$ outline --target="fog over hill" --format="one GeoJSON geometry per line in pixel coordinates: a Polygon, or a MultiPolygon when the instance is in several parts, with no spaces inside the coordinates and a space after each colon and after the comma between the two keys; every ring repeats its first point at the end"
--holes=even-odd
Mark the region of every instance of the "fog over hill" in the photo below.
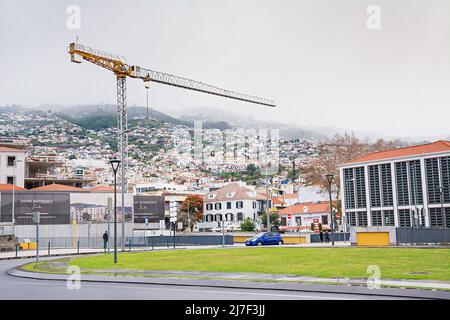
{"type": "MultiPolygon", "coordinates": [[[[256,119],[251,116],[242,116],[237,113],[217,108],[197,107],[183,109],[158,111],[159,107],[153,107],[148,110],[150,120],[151,119],[176,125],[193,126],[194,121],[203,121],[203,128],[213,128],[222,130],[235,128],[246,129],[279,129],[280,138],[287,139],[310,139],[316,141],[321,141],[336,134],[353,133],[359,138],[374,141],[381,138],[388,140],[400,140],[408,144],[412,144],[425,143],[441,139],[450,140],[450,134],[439,137],[437,136],[413,136],[409,137],[399,136],[389,136],[374,132],[356,131],[349,128],[344,129],[335,127],[313,126],[302,126],[294,123],[295,119],[290,119],[283,123],[275,121],[267,121],[256,119]]],[[[35,108],[31,108],[19,105],[14,105],[0,106],[0,113],[17,112],[22,112],[30,110],[50,111],[60,113],[69,117],[78,118],[87,118],[95,116],[96,119],[103,117],[112,118],[116,117],[116,106],[111,104],[79,105],[67,106],[48,103],[35,108]]],[[[129,120],[146,117],[148,108],[140,106],[128,106],[128,112],[129,120]]]]}

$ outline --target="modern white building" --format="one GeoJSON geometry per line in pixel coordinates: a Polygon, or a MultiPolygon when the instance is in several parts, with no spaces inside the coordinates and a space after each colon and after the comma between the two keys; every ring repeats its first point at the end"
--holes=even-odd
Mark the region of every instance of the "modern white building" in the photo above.
{"type": "Polygon", "coordinates": [[[450,141],[437,141],[433,143],[395,149],[373,153],[353,160],[341,166],[340,171],[342,198],[342,206],[346,225],[363,227],[380,226],[403,227],[435,227],[450,226],[450,141]]]}
{"type": "MultiPolygon", "coordinates": [[[[225,226],[232,225],[238,225],[243,221],[249,218],[256,222],[258,215],[258,207],[257,203],[258,199],[257,192],[247,187],[242,183],[231,183],[217,190],[207,193],[204,198],[203,222],[207,225],[219,226],[220,221],[225,221],[225,226]]],[[[197,227],[201,228],[201,224],[197,227]]]]}
{"type": "Polygon", "coordinates": [[[24,188],[25,170],[25,150],[2,146],[0,146],[0,184],[13,184],[24,188]]]}

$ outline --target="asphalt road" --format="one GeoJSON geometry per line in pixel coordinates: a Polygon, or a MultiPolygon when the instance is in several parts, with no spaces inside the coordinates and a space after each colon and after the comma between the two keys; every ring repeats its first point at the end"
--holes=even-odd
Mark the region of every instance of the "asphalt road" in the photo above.
{"type": "Polygon", "coordinates": [[[131,300],[138,299],[161,300],[323,300],[396,299],[391,297],[373,296],[346,294],[325,293],[267,290],[245,289],[232,289],[197,287],[133,284],[126,284],[82,282],[80,289],[68,289],[65,281],[43,280],[26,279],[11,276],[7,274],[7,270],[32,260],[15,260],[0,261],[0,300],[31,300],[35,299],[50,300],[98,300],[131,300]]]}

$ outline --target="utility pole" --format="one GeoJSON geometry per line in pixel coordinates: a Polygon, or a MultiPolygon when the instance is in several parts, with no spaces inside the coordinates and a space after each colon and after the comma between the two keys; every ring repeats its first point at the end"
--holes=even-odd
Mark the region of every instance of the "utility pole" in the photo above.
{"type": "Polygon", "coordinates": [[[446,218],[444,206],[444,187],[442,186],[439,187],[440,197],[441,210],[442,220],[442,225],[444,229],[447,228],[446,222],[446,218]]]}
{"type": "Polygon", "coordinates": [[[222,218],[221,224],[222,222],[222,246],[225,247],[225,239],[224,226],[224,222],[225,222],[222,218]]]}
{"type": "Polygon", "coordinates": [[[268,168],[269,164],[267,164],[266,167],[266,205],[266,214],[267,232],[270,232],[271,230],[270,214],[269,209],[269,199],[268,176],[268,168]]]}
{"type": "Polygon", "coordinates": [[[331,236],[332,244],[334,247],[334,216],[332,200],[332,193],[331,191],[332,183],[334,176],[333,174],[327,174],[326,177],[329,184],[329,190],[330,208],[331,226],[331,236]]]}
{"type": "Polygon", "coordinates": [[[40,216],[40,212],[36,212],[38,211],[34,212],[33,213],[33,221],[36,225],[36,262],[39,262],[39,232],[40,216]]]}
{"type": "Polygon", "coordinates": [[[24,162],[21,160],[14,160],[13,172],[13,176],[12,195],[12,234],[15,235],[15,192],[16,176],[16,169],[17,163],[24,162]]]}

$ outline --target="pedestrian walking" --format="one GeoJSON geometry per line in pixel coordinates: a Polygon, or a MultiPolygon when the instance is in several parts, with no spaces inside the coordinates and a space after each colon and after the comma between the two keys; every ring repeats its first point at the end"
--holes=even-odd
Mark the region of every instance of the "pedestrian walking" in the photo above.
{"type": "Polygon", "coordinates": [[[108,232],[106,230],[104,234],[103,235],[104,247],[104,251],[105,253],[107,249],[107,245],[109,240],[108,232]]]}
{"type": "Polygon", "coordinates": [[[325,239],[326,243],[329,243],[330,241],[328,230],[326,230],[325,235],[325,239]]]}
{"type": "Polygon", "coordinates": [[[323,233],[321,230],[319,234],[320,242],[323,243],[323,233]]]}

